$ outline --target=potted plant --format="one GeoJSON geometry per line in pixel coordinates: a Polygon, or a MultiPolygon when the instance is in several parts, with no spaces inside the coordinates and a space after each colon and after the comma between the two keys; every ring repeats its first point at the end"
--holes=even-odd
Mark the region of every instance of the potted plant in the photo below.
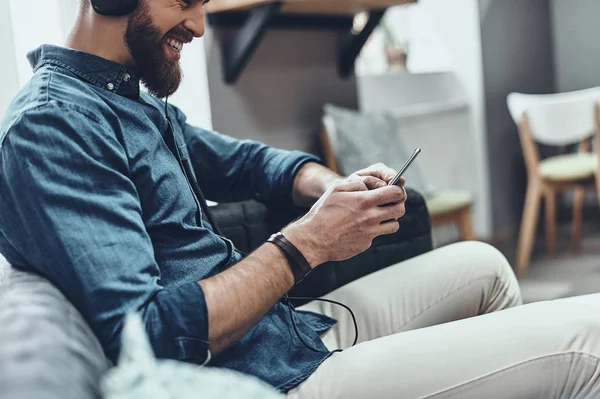
{"type": "Polygon", "coordinates": [[[408,51],[408,43],[398,41],[392,29],[384,19],[380,24],[382,32],[384,38],[385,50],[389,70],[394,71],[405,70],[407,65],[408,51]]]}

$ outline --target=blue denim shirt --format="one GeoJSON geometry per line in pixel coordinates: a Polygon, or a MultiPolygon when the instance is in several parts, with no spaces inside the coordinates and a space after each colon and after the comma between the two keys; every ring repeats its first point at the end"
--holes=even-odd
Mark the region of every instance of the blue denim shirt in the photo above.
{"type": "MultiPolygon", "coordinates": [[[[203,364],[208,358],[208,315],[203,291],[197,281],[208,278],[241,258],[231,242],[218,236],[204,219],[188,182],[166,140],[168,129],[163,102],[139,90],[139,79],[122,65],[80,51],[52,46],[43,46],[28,55],[35,74],[10,105],[0,125],[0,252],[15,266],[40,273],[54,283],[81,312],[101,342],[109,358],[114,361],[118,355],[124,316],[133,310],[141,313],[156,356],[203,364]]],[[[274,206],[292,206],[292,185],[296,172],[304,163],[319,160],[305,153],[277,150],[254,141],[241,141],[188,125],[184,114],[174,106],[168,106],[180,152],[190,159],[196,175],[208,199],[221,202],[255,199],[274,206]]],[[[301,314],[297,317],[300,334],[319,351],[308,350],[294,333],[286,307],[278,302],[242,339],[209,362],[210,366],[225,367],[258,377],[284,391],[300,383],[330,354],[318,336],[336,321],[321,315],[301,314]]]]}

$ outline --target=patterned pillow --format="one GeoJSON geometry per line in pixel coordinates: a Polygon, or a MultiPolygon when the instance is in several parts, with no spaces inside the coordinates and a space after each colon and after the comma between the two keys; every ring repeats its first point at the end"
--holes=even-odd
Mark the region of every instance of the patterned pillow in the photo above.
{"type": "MultiPolygon", "coordinates": [[[[341,174],[347,175],[376,163],[381,162],[395,169],[399,169],[412,153],[412,149],[407,149],[403,144],[398,132],[397,126],[394,119],[384,114],[374,114],[362,113],[327,104],[324,108],[326,119],[326,127],[341,174]]],[[[430,186],[421,173],[417,160],[412,165],[404,176],[407,181],[407,185],[415,189],[426,196],[432,195],[435,190],[430,186]]]]}

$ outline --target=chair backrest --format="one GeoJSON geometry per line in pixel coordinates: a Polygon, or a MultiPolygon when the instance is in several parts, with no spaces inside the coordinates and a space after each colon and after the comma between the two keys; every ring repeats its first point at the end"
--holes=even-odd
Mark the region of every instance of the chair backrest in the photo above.
{"type": "Polygon", "coordinates": [[[321,132],[321,142],[327,167],[338,174],[342,173],[339,168],[336,155],[337,150],[336,129],[335,120],[331,115],[323,114],[322,121],[323,128],[321,132]]]}
{"type": "Polygon", "coordinates": [[[508,107],[512,117],[516,124],[520,123],[524,115],[526,115],[534,140],[543,144],[560,146],[580,142],[593,134],[595,126],[595,105],[600,102],[600,87],[565,93],[537,95],[517,93],[511,93],[507,98],[508,107]]]}

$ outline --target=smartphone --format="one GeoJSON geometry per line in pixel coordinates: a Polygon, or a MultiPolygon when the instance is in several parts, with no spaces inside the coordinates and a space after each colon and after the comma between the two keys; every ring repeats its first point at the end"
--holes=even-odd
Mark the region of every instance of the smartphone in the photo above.
{"type": "Polygon", "coordinates": [[[421,148],[416,148],[413,153],[398,172],[394,178],[388,183],[388,186],[395,185],[396,185],[400,182],[401,178],[408,168],[413,162],[416,158],[421,152],[421,148]]]}

